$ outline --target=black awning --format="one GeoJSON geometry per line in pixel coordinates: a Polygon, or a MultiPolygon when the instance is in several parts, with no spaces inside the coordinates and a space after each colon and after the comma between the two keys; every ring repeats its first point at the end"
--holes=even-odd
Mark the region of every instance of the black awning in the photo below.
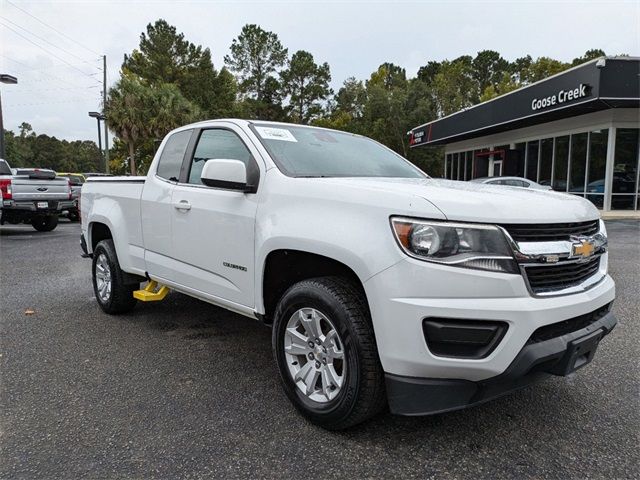
{"type": "Polygon", "coordinates": [[[619,57],[599,59],[571,69],[539,82],[415,128],[409,132],[411,136],[410,143],[411,147],[442,145],[467,139],[474,138],[612,108],[640,108],[640,59],[619,57]]]}

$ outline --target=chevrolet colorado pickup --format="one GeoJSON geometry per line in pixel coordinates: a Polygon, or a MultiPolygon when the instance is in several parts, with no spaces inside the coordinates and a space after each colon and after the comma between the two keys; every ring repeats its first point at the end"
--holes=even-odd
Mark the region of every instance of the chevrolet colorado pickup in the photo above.
{"type": "Polygon", "coordinates": [[[244,120],[216,120],[189,125],[170,132],[163,141],[145,177],[89,178],[81,191],[82,249],[91,258],[95,298],[105,313],[116,314],[129,311],[146,293],[162,298],[155,288],[172,289],[272,325],[272,348],[285,393],[304,416],[327,429],[342,429],[366,420],[387,406],[395,414],[420,415],[449,411],[479,404],[549,375],[568,375],[591,361],[601,339],[615,327],[616,320],[610,309],[615,295],[614,281],[607,273],[607,233],[595,207],[583,198],[553,192],[432,179],[396,153],[363,136],[313,127],[244,120]]]}
{"type": "Polygon", "coordinates": [[[8,223],[13,224],[25,223],[30,224],[38,231],[51,231],[55,229],[58,223],[58,215],[74,206],[69,178],[57,178],[54,171],[46,169],[23,168],[19,169],[11,169],[5,160],[0,159],[0,188],[2,196],[2,207],[0,219],[0,224],[8,223]]]}

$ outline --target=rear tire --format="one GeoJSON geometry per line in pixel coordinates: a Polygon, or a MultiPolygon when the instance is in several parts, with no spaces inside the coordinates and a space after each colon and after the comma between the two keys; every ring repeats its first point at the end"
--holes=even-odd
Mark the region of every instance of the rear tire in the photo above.
{"type": "Polygon", "coordinates": [[[46,232],[51,231],[55,229],[58,223],[58,215],[53,215],[51,216],[41,216],[35,217],[30,221],[34,229],[41,232],[46,232]]]}
{"type": "Polygon", "coordinates": [[[135,306],[137,301],[133,296],[133,292],[139,288],[140,284],[125,284],[124,279],[124,273],[120,268],[114,245],[112,239],[99,241],[93,253],[92,273],[94,293],[99,305],[105,313],[112,314],[121,314],[131,311],[135,306]]]}
{"type": "Polygon", "coordinates": [[[379,359],[368,307],[363,292],[341,277],[321,277],[302,281],[292,286],[281,298],[275,311],[272,339],[275,358],[278,365],[284,390],[296,408],[311,422],[329,430],[345,429],[367,420],[380,412],[386,404],[384,375],[379,359]],[[327,363],[332,365],[325,378],[327,363]]]}

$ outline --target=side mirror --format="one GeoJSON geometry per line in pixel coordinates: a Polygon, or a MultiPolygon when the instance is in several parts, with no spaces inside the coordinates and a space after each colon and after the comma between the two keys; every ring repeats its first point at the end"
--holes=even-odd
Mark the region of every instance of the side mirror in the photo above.
{"type": "Polygon", "coordinates": [[[211,187],[241,191],[247,193],[255,193],[256,187],[247,184],[247,171],[246,166],[242,161],[229,159],[210,159],[206,161],[201,173],[201,180],[204,185],[211,187]]]}

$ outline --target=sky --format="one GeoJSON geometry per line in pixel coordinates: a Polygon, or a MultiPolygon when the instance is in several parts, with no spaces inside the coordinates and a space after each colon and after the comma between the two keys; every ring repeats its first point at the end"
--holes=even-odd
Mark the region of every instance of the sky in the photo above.
{"type": "Polygon", "coordinates": [[[276,33],[290,54],[301,49],[311,52],[318,63],[327,61],[331,67],[332,86],[336,91],[346,78],[352,76],[364,80],[383,62],[392,62],[405,68],[409,76],[414,76],[420,66],[431,60],[453,59],[461,55],[473,55],[484,49],[497,50],[508,61],[529,54],[533,57],[547,56],[568,62],[592,48],[600,48],[610,55],[622,53],[640,57],[640,1],[374,1],[183,1],[179,0],[133,1],[111,0],[40,1],[0,0],[0,72],[18,76],[18,85],[0,85],[5,128],[16,131],[21,122],[29,122],[35,131],[70,140],[97,140],[97,122],[87,114],[100,109],[102,81],[102,54],[107,56],[107,84],[112,85],[118,78],[123,56],[138,46],[140,34],[150,22],[163,18],[183,32],[186,38],[211,50],[215,67],[219,69],[232,41],[246,23],[255,23],[276,33]]]}

